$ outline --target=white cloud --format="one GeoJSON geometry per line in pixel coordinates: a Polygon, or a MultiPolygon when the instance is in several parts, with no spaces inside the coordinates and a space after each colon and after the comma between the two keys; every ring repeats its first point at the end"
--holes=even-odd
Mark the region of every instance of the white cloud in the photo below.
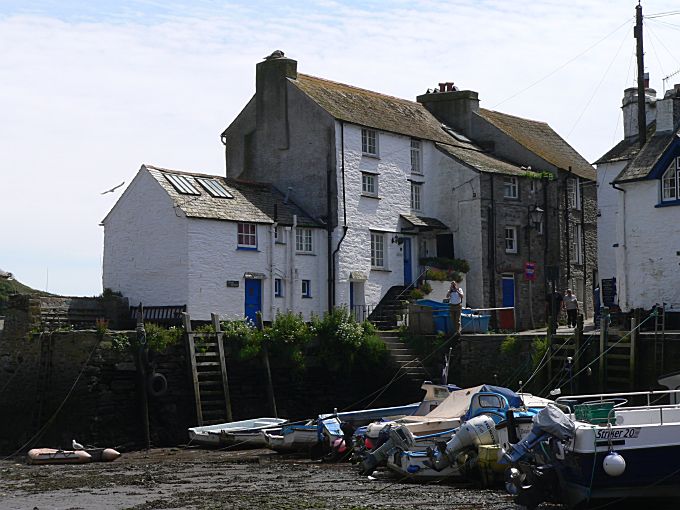
{"type": "MultiPolygon", "coordinates": [[[[299,71],[411,99],[444,79],[479,92],[483,107],[492,107],[548,74],[634,16],[633,2],[543,1],[374,2],[351,3],[322,0],[315,3],[224,3],[213,1],[187,4],[148,2],[129,3],[115,13],[83,11],[83,17],[55,16],[53,10],[0,16],[0,109],[4,116],[0,128],[0,265],[28,284],[43,289],[48,266],[51,291],[67,294],[94,294],[100,291],[101,229],[98,225],[121,192],[101,196],[100,192],[133,177],[142,162],[222,174],[224,165],[219,135],[254,92],[254,65],[276,48],[299,61],[299,71]]],[[[554,75],[498,107],[501,111],[549,122],[564,137],[583,114],[568,141],[591,161],[606,151],[620,135],[619,108],[623,87],[633,85],[634,73],[628,70],[635,42],[626,26],[554,75]]],[[[680,29],[650,20],[646,51],[653,84],[660,92],[662,76],[680,68],[680,63],[662,47],[678,48],[680,29]]],[[[647,1],[646,13],[670,10],[662,1],[647,1]]],[[[672,18],[661,18],[666,23],[680,24],[672,18]]]]}

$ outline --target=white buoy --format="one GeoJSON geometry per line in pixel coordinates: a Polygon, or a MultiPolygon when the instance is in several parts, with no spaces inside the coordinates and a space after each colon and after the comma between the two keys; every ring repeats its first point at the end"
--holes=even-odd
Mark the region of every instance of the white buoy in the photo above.
{"type": "Polygon", "coordinates": [[[624,458],[619,454],[612,451],[605,458],[603,462],[603,468],[606,474],[610,476],[615,477],[619,476],[624,473],[626,467],[626,463],[624,458]]]}

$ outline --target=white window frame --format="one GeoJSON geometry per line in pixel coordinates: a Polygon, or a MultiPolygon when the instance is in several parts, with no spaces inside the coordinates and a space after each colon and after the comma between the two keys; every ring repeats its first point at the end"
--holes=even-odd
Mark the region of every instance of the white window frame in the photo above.
{"type": "Polygon", "coordinates": [[[310,298],[312,297],[311,286],[311,280],[307,279],[303,279],[302,281],[301,279],[301,297],[304,298],[310,298]]]}
{"type": "Polygon", "coordinates": [[[673,161],[661,177],[661,201],[673,202],[680,199],[680,157],[672,159],[673,161]]]}
{"type": "Polygon", "coordinates": [[[274,289],[274,297],[275,297],[279,298],[284,296],[283,290],[284,288],[284,284],[282,279],[280,278],[275,278],[274,281],[275,282],[274,289]]]}
{"type": "Polygon", "coordinates": [[[410,142],[411,168],[411,173],[421,175],[423,174],[422,167],[422,141],[417,139],[412,138],[410,142]]]}
{"type": "Polygon", "coordinates": [[[517,199],[519,198],[519,189],[518,178],[514,176],[504,176],[504,185],[503,196],[504,198],[517,199]]]}
{"type": "Polygon", "coordinates": [[[535,179],[531,178],[530,181],[530,193],[535,193],[539,191],[539,185],[538,187],[539,182],[538,179],[535,179]]]}
{"type": "Polygon", "coordinates": [[[509,226],[507,225],[504,227],[505,231],[504,235],[505,239],[505,253],[512,254],[518,254],[518,226],[509,226]]]}
{"type": "Polygon", "coordinates": [[[379,153],[379,138],[377,130],[366,128],[362,128],[361,132],[362,154],[367,156],[378,157],[379,153]]]}
{"type": "Polygon", "coordinates": [[[415,211],[422,211],[422,183],[415,182],[411,182],[411,209],[415,211]]]}
{"type": "Polygon", "coordinates": [[[579,176],[574,178],[568,178],[567,182],[568,190],[569,203],[568,205],[570,209],[581,210],[580,182],[579,176]]]}
{"type": "Polygon", "coordinates": [[[384,232],[370,232],[370,247],[371,267],[375,269],[386,269],[386,243],[385,241],[386,237],[384,232]]]}
{"type": "Polygon", "coordinates": [[[246,249],[257,250],[257,224],[246,222],[239,222],[237,225],[237,248],[242,249],[246,249]]]}
{"type": "Polygon", "coordinates": [[[296,243],[295,241],[296,248],[296,252],[301,253],[313,253],[313,234],[311,228],[297,227],[296,230],[296,243]]]}
{"type": "Polygon", "coordinates": [[[362,172],[362,194],[370,196],[378,196],[378,176],[379,175],[367,172],[362,172]]]}
{"type": "Polygon", "coordinates": [[[582,264],[584,256],[583,250],[583,246],[582,227],[580,224],[573,224],[571,244],[571,249],[570,258],[572,263],[578,264],[582,264]]]}

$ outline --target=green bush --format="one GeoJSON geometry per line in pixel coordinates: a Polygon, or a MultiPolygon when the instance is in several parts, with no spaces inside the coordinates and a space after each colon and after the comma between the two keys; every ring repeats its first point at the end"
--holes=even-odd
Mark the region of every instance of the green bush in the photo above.
{"type": "Polygon", "coordinates": [[[427,280],[438,281],[449,281],[449,274],[446,270],[434,268],[430,268],[426,270],[424,278],[427,280]]]}
{"type": "Polygon", "coordinates": [[[455,259],[440,257],[426,257],[419,259],[420,265],[460,273],[467,273],[470,269],[469,263],[463,259],[455,259]]]}
{"type": "Polygon", "coordinates": [[[521,350],[521,343],[517,337],[509,335],[503,341],[500,347],[500,350],[503,355],[509,356],[513,356],[518,354],[521,350]]]}
{"type": "Polygon", "coordinates": [[[549,346],[547,337],[536,337],[532,343],[531,350],[532,367],[535,369],[539,365],[549,346]]]}
{"type": "Polygon", "coordinates": [[[256,329],[252,321],[245,319],[239,320],[225,321],[221,322],[221,329],[223,332],[223,338],[225,345],[232,349],[240,359],[246,360],[254,358],[260,353],[262,348],[263,334],[256,329]]]}
{"type": "MultiPolygon", "coordinates": [[[[144,327],[146,335],[146,342],[150,350],[158,352],[163,352],[170,346],[175,344],[180,341],[184,333],[184,328],[172,327],[168,328],[152,323],[145,323],[144,327]]],[[[134,333],[126,334],[120,333],[111,336],[111,345],[113,350],[120,351],[135,349],[139,346],[136,334],[134,333]]]]}
{"type": "Polygon", "coordinates": [[[425,295],[422,290],[419,289],[419,288],[415,288],[411,290],[409,295],[412,300],[416,300],[423,299],[425,295]]]}
{"type": "Polygon", "coordinates": [[[287,312],[283,314],[277,314],[270,327],[265,327],[262,336],[263,341],[267,344],[268,348],[273,355],[278,357],[282,360],[292,362],[295,368],[299,369],[303,368],[305,364],[304,353],[306,348],[312,337],[312,333],[308,324],[304,321],[302,317],[291,312],[287,312]]]}

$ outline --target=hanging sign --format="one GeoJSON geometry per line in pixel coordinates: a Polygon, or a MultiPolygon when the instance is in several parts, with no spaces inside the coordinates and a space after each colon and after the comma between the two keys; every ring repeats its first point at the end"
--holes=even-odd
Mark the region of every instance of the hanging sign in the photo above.
{"type": "Polygon", "coordinates": [[[531,281],[535,281],[536,277],[536,263],[534,262],[525,262],[524,271],[525,279],[531,281]]]}

